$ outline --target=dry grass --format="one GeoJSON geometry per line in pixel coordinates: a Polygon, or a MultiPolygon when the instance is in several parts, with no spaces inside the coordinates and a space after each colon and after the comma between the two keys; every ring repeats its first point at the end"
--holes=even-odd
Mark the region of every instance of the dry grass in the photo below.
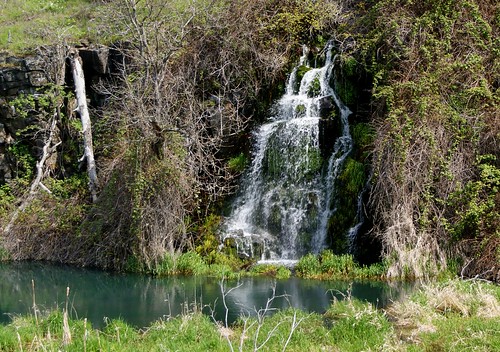
{"type": "Polygon", "coordinates": [[[489,285],[481,282],[466,282],[459,280],[453,280],[443,284],[431,284],[423,286],[421,293],[408,300],[396,302],[386,310],[388,316],[394,325],[399,339],[405,342],[414,343],[420,343],[424,334],[438,332],[440,324],[450,316],[458,316],[462,319],[473,318],[480,318],[493,319],[500,318],[500,302],[489,285]]]}

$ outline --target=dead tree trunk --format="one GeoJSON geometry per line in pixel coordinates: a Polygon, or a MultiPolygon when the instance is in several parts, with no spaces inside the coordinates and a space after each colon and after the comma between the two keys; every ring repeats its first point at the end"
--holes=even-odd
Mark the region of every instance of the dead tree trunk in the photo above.
{"type": "Polygon", "coordinates": [[[91,124],[87,104],[84,75],[79,55],[77,49],[72,49],[69,53],[69,57],[75,88],[75,93],[78,105],[77,110],[80,116],[82,124],[84,147],[84,158],[86,159],[88,176],[89,176],[89,188],[93,202],[96,202],[97,198],[97,193],[99,186],[94,157],[92,137],[91,124]]]}

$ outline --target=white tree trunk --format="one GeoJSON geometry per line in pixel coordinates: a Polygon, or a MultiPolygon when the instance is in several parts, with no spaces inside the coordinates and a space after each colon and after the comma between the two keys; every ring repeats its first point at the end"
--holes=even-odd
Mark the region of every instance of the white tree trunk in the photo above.
{"type": "Polygon", "coordinates": [[[81,60],[76,49],[74,49],[69,52],[69,56],[75,87],[75,93],[78,105],[77,111],[80,115],[81,121],[82,123],[84,147],[84,157],[87,163],[87,170],[89,178],[89,189],[92,197],[92,201],[96,203],[97,197],[97,191],[99,186],[94,157],[92,137],[91,124],[87,104],[84,75],[81,63],[81,60]]]}

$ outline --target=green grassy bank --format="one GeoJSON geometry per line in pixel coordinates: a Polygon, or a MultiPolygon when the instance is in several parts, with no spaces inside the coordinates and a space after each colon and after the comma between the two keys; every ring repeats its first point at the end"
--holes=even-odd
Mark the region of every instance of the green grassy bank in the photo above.
{"type": "Polygon", "coordinates": [[[236,324],[229,326],[213,322],[210,317],[201,314],[196,306],[183,315],[155,322],[146,329],[138,330],[121,321],[110,321],[103,330],[94,330],[86,320],[65,319],[65,312],[53,311],[46,314],[38,312],[29,316],[16,317],[8,326],[0,326],[0,350],[5,351],[241,351],[259,350],[274,351],[469,351],[500,351],[500,287],[485,282],[452,280],[445,283],[426,286],[404,301],[395,303],[386,310],[377,310],[371,305],[347,297],[344,301],[335,301],[324,315],[306,313],[298,310],[286,310],[268,317],[262,313],[256,317],[242,317],[236,324]]]}
{"type": "Polygon", "coordinates": [[[157,276],[184,275],[204,275],[221,278],[235,278],[239,276],[268,276],[280,279],[287,279],[293,274],[299,277],[310,279],[333,280],[345,279],[368,280],[381,280],[386,279],[387,264],[383,263],[378,263],[368,266],[362,266],[355,261],[353,256],[348,254],[336,255],[329,250],[325,250],[318,255],[308,254],[301,258],[293,269],[279,264],[259,264],[252,260],[238,258],[234,256],[218,252],[208,256],[202,255],[194,251],[190,251],[176,255],[167,254],[156,266],[150,269],[142,265],[136,260],[129,260],[126,271],[150,274],[157,276]]]}

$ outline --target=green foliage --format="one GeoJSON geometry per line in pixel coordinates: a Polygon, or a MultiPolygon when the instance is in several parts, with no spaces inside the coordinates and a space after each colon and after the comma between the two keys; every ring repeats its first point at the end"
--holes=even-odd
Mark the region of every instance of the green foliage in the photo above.
{"type": "Polygon", "coordinates": [[[67,178],[61,179],[56,179],[51,177],[44,179],[44,183],[54,196],[64,199],[68,199],[72,197],[79,196],[86,196],[88,192],[88,176],[85,172],[80,174],[73,175],[67,178]]]}
{"type": "Polygon", "coordinates": [[[33,156],[28,146],[20,142],[16,142],[13,144],[8,146],[7,151],[9,157],[13,160],[14,170],[15,177],[19,179],[18,181],[23,181],[27,184],[33,176],[34,171],[36,163],[36,160],[33,156]]]}
{"type": "Polygon", "coordinates": [[[320,81],[318,77],[314,78],[309,87],[307,91],[307,96],[310,97],[314,97],[318,96],[321,92],[321,88],[320,81]]]}
{"type": "MultiPolygon", "coordinates": [[[[153,274],[156,276],[166,276],[173,275],[177,273],[177,258],[174,256],[168,253],[166,253],[162,259],[153,270],[153,274]]],[[[136,259],[134,261],[140,262],[136,259]]]]}
{"type": "Polygon", "coordinates": [[[35,95],[29,94],[19,94],[16,98],[10,101],[9,104],[20,118],[27,118],[30,112],[33,112],[37,107],[37,100],[35,99],[35,95]]]}
{"type": "Polygon", "coordinates": [[[326,250],[321,253],[320,259],[321,265],[321,272],[330,276],[347,277],[352,274],[357,265],[356,264],[352,256],[347,254],[343,255],[335,255],[330,251],[326,250]]]}
{"type": "MultiPolygon", "coordinates": [[[[143,263],[134,255],[130,255],[127,259],[124,270],[127,272],[136,273],[141,273],[145,271],[143,263]]],[[[165,264],[166,258],[158,264],[152,271],[152,275],[160,275],[160,276],[169,274],[169,266],[165,264]]]]}
{"type": "Polygon", "coordinates": [[[313,277],[321,273],[321,266],[317,256],[311,254],[307,254],[300,259],[295,268],[297,275],[301,277],[313,277]]]}
{"type": "Polygon", "coordinates": [[[297,68],[296,77],[297,87],[295,87],[297,92],[301,81],[305,74],[313,68],[310,67],[305,65],[301,65],[297,68]]]}
{"type": "Polygon", "coordinates": [[[248,163],[248,159],[246,155],[244,153],[240,153],[240,154],[228,160],[228,161],[227,165],[230,171],[234,173],[239,173],[243,172],[246,167],[248,163]]]}
{"type": "Polygon", "coordinates": [[[309,43],[314,42],[316,38],[312,35],[320,32],[325,29],[329,28],[331,18],[338,14],[339,10],[337,4],[330,2],[307,0],[298,1],[294,0],[286,2],[274,17],[273,22],[268,26],[268,30],[282,35],[286,37],[290,37],[299,42],[304,43],[309,43]]]}
{"type": "Polygon", "coordinates": [[[298,104],[295,110],[295,115],[298,117],[305,115],[306,111],[306,107],[302,104],[299,105],[298,104]]]}
{"type": "Polygon", "coordinates": [[[190,251],[180,255],[176,262],[176,269],[178,273],[185,275],[201,275],[206,274],[209,268],[202,258],[197,252],[190,251]]]}
{"type": "MultiPolygon", "coordinates": [[[[167,253],[154,268],[151,273],[156,276],[189,275],[204,275],[219,278],[233,279],[241,276],[240,267],[244,264],[241,260],[230,255],[226,255],[220,252],[214,253],[207,257],[203,256],[196,252],[190,251],[176,256],[167,253]]],[[[131,257],[132,259],[130,271],[140,271],[144,273],[145,269],[135,257],[131,257]],[[134,270],[134,268],[139,268],[139,270],[134,270]]]]}
{"type": "Polygon", "coordinates": [[[349,55],[347,56],[341,56],[341,63],[338,76],[335,82],[335,87],[336,91],[343,103],[349,106],[355,106],[358,99],[358,92],[360,88],[358,78],[358,72],[359,64],[353,56],[349,55]]]}
{"type": "Polygon", "coordinates": [[[199,254],[210,264],[215,262],[219,254],[219,237],[217,232],[222,220],[221,216],[215,214],[211,214],[204,218],[204,222],[195,230],[197,233],[199,238],[197,242],[196,251],[199,254]]]}
{"type": "Polygon", "coordinates": [[[351,126],[352,132],[351,130],[352,137],[354,141],[354,144],[360,148],[366,148],[371,147],[373,143],[375,138],[375,131],[373,127],[369,124],[365,123],[357,123],[351,126]]]}
{"type": "Polygon", "coordinates": [[[448,204],[456,209],[456,213],[457,217],[453,224],[447,223],[449,229],[455,239],[469,238],[477,236],[481,230],[490,228],[493,233],[500,222],[500,211],[496,202],[500,188],[500,169],[495,166],[496,157],[490,155],[481,157],[478,165],[480,172],[478,180],[470,181],[462,188],[457,189],[448,200],[448,204]]]}
{"type": "Polygon", "coordinates": [[[352,196],[356,196],[362,189],[366,180],[365,170],[363,164],[351,158],[348,158],[345,163],[343,170],[339,177],[339,181],[341,182],[342,186],[345,190],[345,192],[352,196]]]}
{"type": "MultiPolygon", "coordinates": [[[[486,241],[492,246],[498,246],[490,241],[498,225],[498,207],[487,194],[491,194],[491,183],[478,181],[485,176],[480,156],[484,154],[496,154],[498,134],[496,124],[499,99],[495,73],[499,71],[498,29],[493,20],[498,9],[490,2],[479,5],[479,1],[421,1],[397,2],[390,0],[381,0],[370,6],[356,6],[361,15],[355,27],[346,25],[340,29],[345,37],[356,40],[356,45],[343,51],[346,62],[344,75],[348,76],[355,66],[350,56],[358,62],[357,72],[367,71],[371,76],[374,108],[370,125],[375,127],[377,138],[373,140],[374,187],[371,198],[376,206],[374,214],[382,234],[393,234],[385,239],[386,253],[404,252],[420,243],[425,236],[436,246],[421,253],[423,257],[413,263],[435,263],[419,269],[409,262],[397,264],[402,268],[421,274],[442,267],[439,262],[447,242],[453,239],[473,239],[474,247],[480,249],[486,241]],[[402,213],[411,220],[410,230],[398,228],[402,213]]],[[[471,250],[468,255],[490,257],[491,252],[471,250]]],[[[353,127],[354,139],[360,139],[353,127]]],[[[457,253],[451,253],[451,258],[456,257],[457,253]]]]}
{"type": "MultiPolygon", "coordinates": [[[[7,250],[0,246],[0,262],[9,260],[10,259],[10,255],[7,250]]],[[[1,344],[0,346],[1,348],[1,344]]]]}
{"type": "MultiPolygon", "coordinates": [[[[9,213],[16,198],[12,193],[11,187],[9,185],[5,184],[0,186],[0,219],[4,219],[8,213],[9,213]]],[[[4,223],[8,223],[6,219],[4,223]]]]}
{"type": "Polygon", "coordinates": [[[357,102],[358,94],[358,87],[354,83],[346,79],[344,79],[336,83],[336,91],[340,98],[342,102],[348,106],[353,106],[357,102]]]}
{"type": "Polygon", "coordinates": [[[352,56],[348,56],[346,57],[342,57],[342,65],[341,63],[343,75],[344,74],[348,77],[355,77],[357,73],[357,69],[359,64],[356,59],[352,56]]]}
{"type": "Polygon", "coordinates": [[[357,198],[362,191],[366,182],[367,177],[364,164],[348,156],[345,162],[342,170],[336,181],[336,210],[329,219],[328,228],[332,244],[331,248],[337,253],[345,253],[348,245],[346,236],[349,229],[356,224],[357,202],[357,198]]]}
{"type": "Polygon", "coordinates": [[[210,265],[208,275],[221,279],[236,279],[239,277],[239,273],[234,270],[229,264],[224,264],[216,263],[210,265]]]}
{"type": "Polygon", "coordinates": [[[387,267],[383,264],[379,263],[373,264],[369,266],[361,266],[355,262],[353,256],[348,254],[338,255],[333,254],[331,250],[325,250],[320,255],[308,254],[300,259],[295,269],[298,277],[321,279],[331,280],[336,279],[382,279],[387,271],[387,267]]]}
{"type": "Polygon", "coordinates": [[[291,271],[287,268],[285,266],[273,264],[257,264],[252,267],[250,271],[250,275],[269,276],[274,277],[278,279],[288,279],[291,275],[291,271]]]}

